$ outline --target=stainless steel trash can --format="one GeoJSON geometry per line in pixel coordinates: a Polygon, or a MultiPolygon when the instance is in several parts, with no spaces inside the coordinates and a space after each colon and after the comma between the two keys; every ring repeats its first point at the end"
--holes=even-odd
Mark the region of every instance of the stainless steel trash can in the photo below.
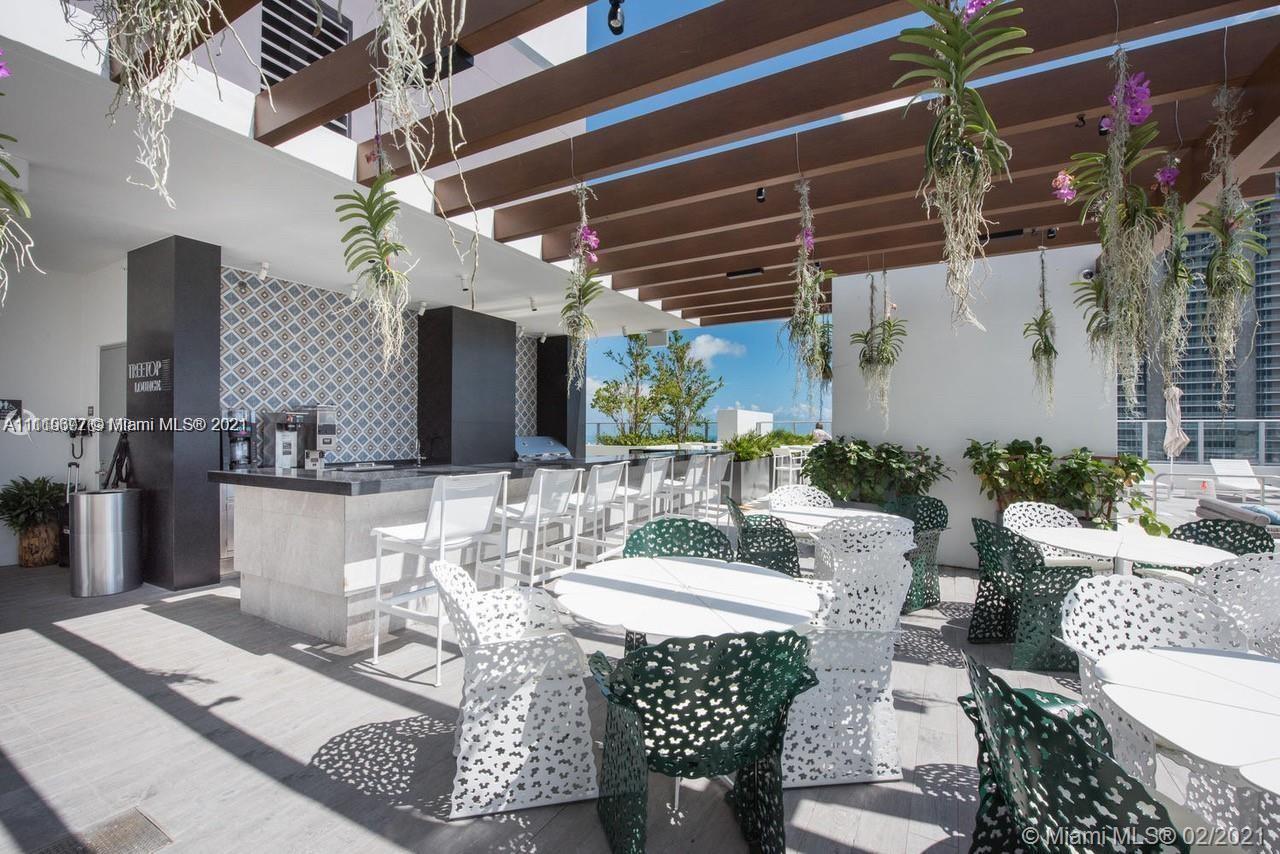
{"type": "Polygon", "coordinates": [[[104,489],[71,494],[70,522],[71,548],[71,595],[77,597],[90,597],[116,594],[138,587],[141,583],[141,489],[104,489]]]}

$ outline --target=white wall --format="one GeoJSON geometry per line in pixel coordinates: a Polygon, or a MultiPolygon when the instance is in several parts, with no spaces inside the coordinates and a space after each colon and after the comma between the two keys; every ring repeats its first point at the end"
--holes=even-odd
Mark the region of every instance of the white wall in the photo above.
{"type": "MultiPolygon", "coordinates": [[[[122,263],[84,276],[50,271],[43,276],[28,270],[12,278],[7,299],[0,313],[0,397],[21,399],[26,410],[39,417],[84,417],[88,406],[98,407],[98,362],[100,346],[124,342],[126,335],[125,275],[122,263]]],[[[18,476],[51,476],[62,483],[71,454],[70,438],[64,433],[17,436],[0,433],[0,485],[18,476]]],[[[97,437],[85,440],[80,482],[90,486],[97,483],[95,472],[99,464],[97,437]]],[[[17,562],[16,536],[0,525],[0,566],[9,566],[17,562]]]]}
{"type": "Polygon", "coordinates": [[[1048,299],[1058,326],[1058,352],[1055,414],[1048,415],[1035,392],[1029,357],[1031,343],[1022,337],[1023,326],[1038,310],[1039,257],[1035,252],[991,259],[991,276],[983,286],[975,311],[987,328],[985,333],[968,326],[953,330],[941,264],[889,273],[891,296],[910,331],[892,381],[890,423],[886,431],[878,409],[869,407],[850,334],[866,327],[868,290],[866,276],[841,277],[834,282],[834,335],[833,432],[877,442],[894,441],[910,448],[920,444],[943,456],[955,473],[932,490],[950,510],[950,527],[941,540],[939,560],[950,565],[976,567],[970,518],[995,519],[995,505],[982,497],[962,455],[970,437],[983,441],[1041,437],[1057,451],[1087,445],[1094,453],[1113,454],[1117,448],[1114,384],[1105,382],[1088,355],[1081,312],[1072,305],[1072,285],[1081,270],[1092,266],[1099,248],[1087,245],[1048,252],[1048,299]]]}

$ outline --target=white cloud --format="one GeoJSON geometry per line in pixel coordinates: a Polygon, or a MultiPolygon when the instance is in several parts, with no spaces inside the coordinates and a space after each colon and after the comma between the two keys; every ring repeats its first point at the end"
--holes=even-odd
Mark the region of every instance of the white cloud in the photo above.
{"type": "Polygon", "coordinates": [[[587,376],[585,384],[585,392],[588,403],[590,402],[596,391],[602,385],[603,381],[595,377],[587,376]]]}
{"type": "Polygon", "coordinates": [[[691,343],[690,354],[692,358],[700,361],[709,368],[712,366],[712,360],[718,356],[741,357],[746,355],[746,348],[741,344],[704,333],[696,336],[691,343]]]}

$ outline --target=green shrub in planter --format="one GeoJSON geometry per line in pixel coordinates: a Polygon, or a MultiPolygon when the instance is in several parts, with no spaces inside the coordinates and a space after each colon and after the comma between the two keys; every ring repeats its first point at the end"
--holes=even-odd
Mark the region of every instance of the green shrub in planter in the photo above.
{"type": "Polygon", "coordinates": [[[1138,484],[1152,471],[1147,461],[1133,454],[1121,453],[1114,457],[1097,457],[1085,447],[1077,448],[1060,457],[1038,437],[1032,441],[1014,440],[1003,446],[994,441],[982,443],[972,439],[964,454],[984,496],[995,501],[1000,512],[1013,503],[1021,501],[1043,502],[1066,509],[1082,519],[1105,525],[1114,522],[1117,502],[1124,500],[1136,514],[1142,527],[1150,534],[1167,534],[1169,529],[1154,516],[1143,493],[1136,492],[1125,498],[1125,493],[1138,484]]]}
{"type": "Polygon", "coordinates": [[[58,513],[65,503],[65,487],[48,477],[29,478],[21,477],[9,482],[0,492],[0,520],[19,536],[19,564],[24,567],[44,566],[57,561],[58,513]]]}
{"type": "Polygon", "coordinates": [[[949,479],[950,470],[941,458],[919,446],[912,452],[892,442],[874,446],[863,440],[842,438],[822,443],[811,451],[803,466],[803,473],[810,483],[838,500],[879,504],[891,498],[912,495],[925,495],[941,479],[949,479]]]}

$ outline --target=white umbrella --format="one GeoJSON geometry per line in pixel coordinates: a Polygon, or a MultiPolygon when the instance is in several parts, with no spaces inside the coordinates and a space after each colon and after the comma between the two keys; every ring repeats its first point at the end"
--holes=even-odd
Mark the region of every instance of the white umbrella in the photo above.
{"type": "Polygon", "coordinates": [[[1183,392],[1176,386],[1169,386],[1163,391],[1166,402],[1166,431],[1162,446],[1171,463],[1183,452],[1190,443],[1190,439],[1181,426],[1182,418],[1180,402],[1183,392]]]}

